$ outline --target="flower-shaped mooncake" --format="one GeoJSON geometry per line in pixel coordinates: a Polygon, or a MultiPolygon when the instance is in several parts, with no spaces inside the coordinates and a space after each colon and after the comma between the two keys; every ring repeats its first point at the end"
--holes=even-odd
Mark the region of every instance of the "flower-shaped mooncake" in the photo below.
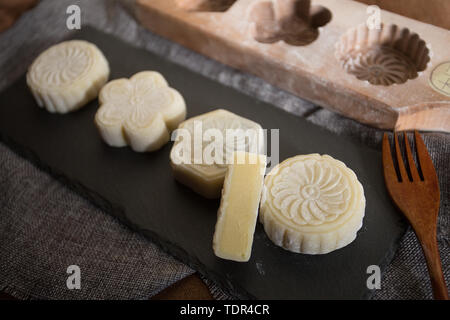
{"type": "Polygon", "coordinates": [[[170,87],[162,75],[153,71],[143,71],[134,75],[129,79],[121,78],[107,83],[100,92],[99,99],[101,105],[95,116],[95,122],[104,141],[110,146],[121,147],[128,145],[135,151],[142,152],[157,150],[169,141],[171,131],[175,129],[186,117],[186,108],[184,100],[179,92],[170,87]]]}
{"type": "Polygon", "coordinates": [[[269,238],[276,244],[290,251],[309,254],[324,254],[343,247],[352,242],[356,237],[357,231],[361,228],[365,209],[365,199],[363,187],[352,170],[347,167],[344,163],[326,155],[311,154],[297,156],[286,160],[273,169],[265,178],[260,210],[260,219],[269,238]]]}

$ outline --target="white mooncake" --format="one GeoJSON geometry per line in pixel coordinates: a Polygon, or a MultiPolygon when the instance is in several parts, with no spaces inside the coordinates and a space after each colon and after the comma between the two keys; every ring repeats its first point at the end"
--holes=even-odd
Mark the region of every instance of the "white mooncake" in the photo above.
{"type": "Polygon", "coordinates": [[[99,91],[106,82],[110,72],[108,62],[100,50],[93,44],[86,41],[78,40],[72,40],[60,43],[49,48],[39,55],[29,68],[27,75],[27,83],[37,102],[40,107],[45,107],[49,112],[56,113],[65,113],[79,109],[91,100],[97,97],[99,91]]]}
{"type": "Polygon", "coordinates": [[[262,127],[257,123],[228,111],[219,109],[189,119],[180,124],[176,132],[175,142],[171,150],[170,159],[175,179],[189,187],[196,192],[207,198],[220,198],[222,188],[229,161],[233,156],[233,151],[245,151],[262,155],[264,151],[264,139],[262,127]]]}
{"type": "Polygon", "coordinates": [[[293,252],[309,254],[325,254],[343,247],[349,244],[356,238],[357,232],[362,226],[365,209],[365,200],[364,191],[354,172],[343,163],[327,155],[310,154],[312,155],[301,155],[288,159],[281,163],[268,174],[265,179],[260,209],[260,219],[268,236],[275,244],[293,252]]]}
{"type": "Polygon", "coordinates": [[[99,96],[100,106],[95,117],[95,122],[104,141],[109,145],[115,147],[121,147],[129,145],[136,152],[156,151],[169,141],[171,132],[185,119],[186,113],[185,101],[179,92],[169,86],[167,82],[160,73],[153,71],[143,71],[134,75],[129,79],[123,78],[111,81],[102,88],[99,96]]]}
{"type": "Polygon", "coordinates": [[[229,166],[225,177],[220,206],[217,215],[217,220],[213,240],[213,248],[215,255],[221,258],[241,262],[245,262],[250,259],[261,194],[266,166],[266,156],[237,151],[233,154],[234,161],[229,166]]]}

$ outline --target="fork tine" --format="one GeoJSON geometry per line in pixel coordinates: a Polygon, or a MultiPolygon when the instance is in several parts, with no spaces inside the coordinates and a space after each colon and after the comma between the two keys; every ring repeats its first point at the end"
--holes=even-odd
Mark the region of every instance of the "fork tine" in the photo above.
{"type": "Polygon", "coordinates": [[[384,175],[386,183],[388,183],[388,181],[396,181],[397,183],[398,179],[397,174],[394,167],[393,160],[390,148],[390,145],[387,133],[384,133],[383,137],[382,150],[382,164],[383,162],[384,175]]]}
{"type": "Polygon", "coordinates": [[[400,173],[400,179],[403,183],[404,182],[409,180],[409,177],[406,171],[406,170],[401,152],[399,145],[397,133],[395,131],[394,136],[395,144],[395,148],[398,166],[400,173]]]}
{"type": "Polygon", "coordinates": [[[425,145],[423,140],[417,130],[416,129],[414,133],[415,137],[415,143],[420,166],[424,180],[436,180],[437,182],[437,175],[433,164],[431,158],[425,145]]]}
{"type": "Polygon", "coordinates": [[[413,181],[419,181],[421,180],[417,170],[417,168],[414,161],[411,150],[407,134],[404,131],[404,136],[406,151],[407,158],[409,166],[409,170],[411,174],[412,180],[413,181]]]}

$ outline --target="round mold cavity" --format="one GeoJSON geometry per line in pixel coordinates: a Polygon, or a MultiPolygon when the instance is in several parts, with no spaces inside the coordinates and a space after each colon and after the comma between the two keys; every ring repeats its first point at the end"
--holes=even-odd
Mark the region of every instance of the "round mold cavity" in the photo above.
{"type": "Polygon", "coordinates": [[[324,7],[320,6],[311,6],[310,0],[265,0],[254,2],[249,8],[249,21],[251,24],[251,36],[257,41],[263,43],[273,43],[281,41],[294,46],[302,46],[307,45],[315,41],[319,37],[319,32],[318,28],[324,26],[331,20],[332,16],[331,11],[324,7]]]}
{"type": "Polygon", "coordinates": [[[224,12],[228,10],[237,0],[176,0],[176,5],[180,8],[187,11],[215,12],[224,12]]]}
{"type": "Polygon", "coordinates": [[[389,86],[395,84],[402,84],[411,79],[417,78],[419,73],[425,70],[430,60],[430,53],[425,42],[415,33],[406,28],[400,28],[396,25],[381,25],[381,29],[370,29],[365,25],[361,25],[355,28],[348,30],[341,38],[336,46],[336,57],[340,62],[345,71],[360,80],[367,81],[373,85],[378,85],[389,86]]]}

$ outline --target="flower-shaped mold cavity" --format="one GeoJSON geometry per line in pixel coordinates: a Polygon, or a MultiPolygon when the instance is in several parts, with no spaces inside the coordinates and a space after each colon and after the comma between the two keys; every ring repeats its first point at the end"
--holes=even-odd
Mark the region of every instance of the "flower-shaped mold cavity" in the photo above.
{"type": "Polygon", "coordinates": [[[311,154],[298,156],[286,160],[273,169],[265,178],[264,189],[261,202],[260,219],[270,239],[276,244],[290,251],[311,254],[320,254],[327,253],[347,245],[355,239],[357,231],[361,228],[365,207],[364,191],[354,172],[343,163],[326,155],[311,154]]]}
{"type": "Polygon", "coordinates": [[[157,150],[169,141],[169,133],[173,130],[185,119],[186,109],[184,99],[177,90],[170,88],[162,75],[153,71],[144,71],[136,74],[129,79],[124,78],[111,81],[104,86],[100,92],[99,99],[101,105],[96,114],[95,121],[103,140],[110,146],[121,147],[129,145],[134,151],[141,152],[157,150]]]}
{"type": "Polygon", "coordinates": [[[279,41],[283,41],[294,46],[301,46],[310,44],[318,38],[319,34],[318,28],[325,25],[331,20],[332,14],[327,8],[320,6],[315,6],[311,7],[310,0],[262,0],[254,3],[249,9],[249,18],[251,25],[251,34],[256,41],[264,43],[274,43],[279,41]]]}
{"type": "Polygon", "coordinates": [[[409,80],[417,77],[418,73],[425,70],[430,59],[429,52],[425,42],[415,33],[406,28],[401,29],[396,25],[381,25],[381,29],[370,29],[364,24],[350,30],[342,36],[336,47],[336,57],[341,63],[346,72],[355,76],[360,80],[367,81],[374,85],[381,85],[388,86],[394,84],[402,84],[409,80]]]}
{"type": "Polygon", "coordinates": [[[261,126],[252,121],[225,110],[219,109],[187,120],[180,124],[176,132],[177,136],[170,155],[171,163],[175,178],[206,198],[216,198],[220,197],[228,162],[232,157],[233,152],[237,150],[261,154],[264,150],[264,138],[261,126]],[[205,156],[214,153],[214,158],[207,160],[205,156]],[[214,151],[209,150],[214,144],[218,144],[214,151]]]}
{"type": "Polygon", "coordinates": [[[184,10],[193,11],[216,12],[224,12],[228,10],[237,0],[176,0],[176,5],[184,10]]]}

